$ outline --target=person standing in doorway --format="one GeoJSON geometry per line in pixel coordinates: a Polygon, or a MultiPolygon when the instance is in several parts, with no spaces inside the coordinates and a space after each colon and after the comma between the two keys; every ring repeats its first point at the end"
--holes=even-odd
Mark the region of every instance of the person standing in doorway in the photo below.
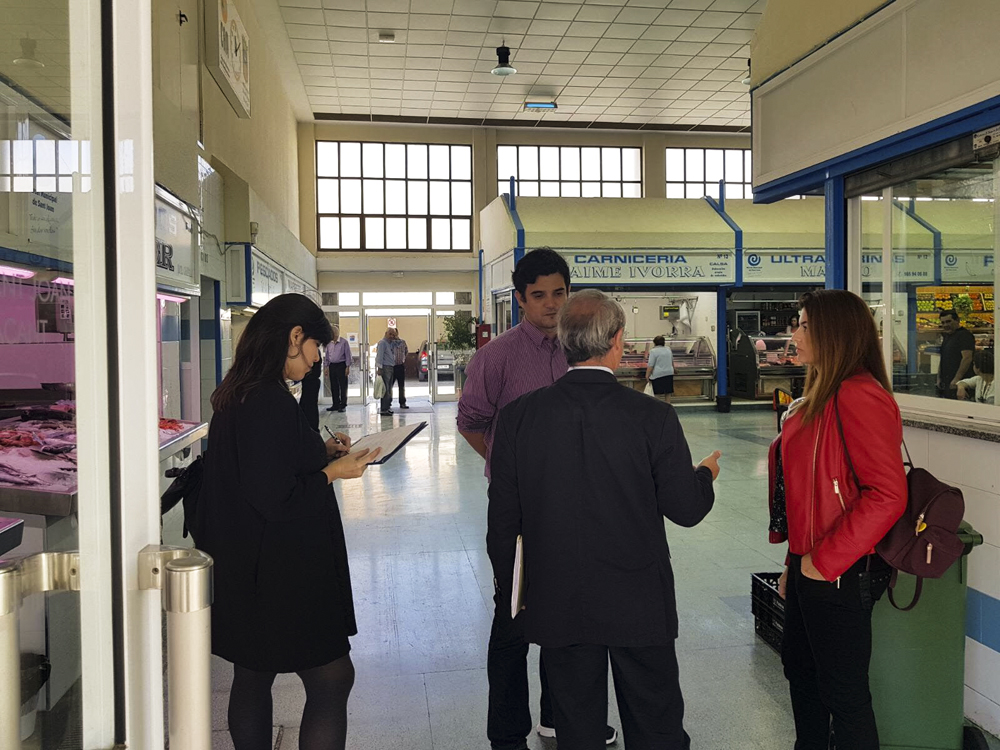
{"type": "Polygon", "coordinates": [[[394,338],[393,328],[388,328],[385,333],[383,339],[378,342],[376,353],[376,377],[381,377],[385,386],[385,391],[380,401],[380,415],[385,416],[390,416],[394,413],[391,410],[392,390],[395,367],[395,355],[393,346],[394,338]]]}
{"type": "Polygon", "coordinates": [[[673,382],[674,372],[672,349],[667,345],[664,336],[656,336],[653,341],[654,346],[649,355],[646,375],[647,381],[651,383],[654,395],[661,400],[669,404],[674,389],[673,382]]]}
{"type": "Polygon", "coordinates": [[[325,362],[328,369],[331,391],[332,403],[328,411],[346,412],[348,400],[348,380],[352,358],[350,343],[345,338],[341,337],[339,327],[335,326],[332,328],[333,340],[327,345],[325,353],[325,362]]]}
{"type": "Polygon", "coordinates": [[[958,313],[953,310],[940,312],[940,320],[943,331],[937,386],[938,394],[944,398],[957,399],[958,382],[966,377],[971,370],[975,345],[974,335],[961,325],[958,313]]]}
{"type": "Polygon", "coordinates": [[[410,408],[406,405],[405,384],[405,364],[408,353],[407,342],[399,337],[398,328],[393,328],[393,350],[395,358],[394,371],[394,380],[398,385],[398,400],[400,409],[406,409],[410,408]]]}
{"type": "MultiPolygon", "coordinates": [[[[490,462],[494,435],[500,409],[525,394],[554,383],[567,373],[567,359],[557,339],[558,315],[569,294],[570,284],[569,267],[562,256],[546,247],[527,253],[518,263],[512,275],[516,299],[520,307],[522,321],[476,352],[468,364],[465,385],[459,402],[457,424],[460,434],[486,461],[485,474],[489,482],[491,475],[490,462]]],[[[489,697],[487,735],[493,750],[525,750],[527,736],[532,729],[527,672],[528,645],[520,621],[511,618],[509,598],[503,599],[498,581],[494,581],[495,610],[488,651],[489,697]]],[[[540,661],[541,699],[538,735],[555,738],[553,711],[544,664],[540,661]]],[[[608,745],[617,740],[617,730],[608,726],[606,738],[608,745]]]]}

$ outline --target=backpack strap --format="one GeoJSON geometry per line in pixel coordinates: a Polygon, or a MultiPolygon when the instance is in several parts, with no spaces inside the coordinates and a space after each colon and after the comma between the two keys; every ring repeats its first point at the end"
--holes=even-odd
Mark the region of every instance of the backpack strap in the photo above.
{"type": "MultiPolygon", "coordinates": [[[[887,591],[889,600],[893,607],[900,611],[906,612],[912,610],[917,604],[920,598],[922,591],[922,586],[923,578],[918,576],[916,579],[916,583],[913,598],[909,605],[905,607],[900,607],[896,602],[893,595],[893,586],[890,586],[887,591]]],[[[894,569],[892,583],[895,584],[896,572],[894,569]]]]}
{"type": "Polygon", "coordinates": [[[863,487],[853,464],[848,448],[845,437],[841,418],[839,410],[839,387],[834,396],[834,409],[839,433],[847,462],[856,485],[860,491],[863,487]]]}

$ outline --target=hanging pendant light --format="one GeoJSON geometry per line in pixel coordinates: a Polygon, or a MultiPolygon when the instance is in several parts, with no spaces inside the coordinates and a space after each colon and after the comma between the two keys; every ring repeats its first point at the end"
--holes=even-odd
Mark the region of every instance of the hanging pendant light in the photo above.
{"type": "Polygon", "coordinates": [[[492,74],[503,77],[515,74],[517,72],[515,68],[510,65],[510,49],[506,46],[504,41],[500,47],[496,48],[498,59],[498,64],[491,72],[492,74]]]}
{"type": "Polygon", "coordinates": [[[37,40],[27,37],[20,39],[21,55],[13,60],[13,64],[19,66],[27,68],[44,68],[45,64],[36,57],[37,40]]]}

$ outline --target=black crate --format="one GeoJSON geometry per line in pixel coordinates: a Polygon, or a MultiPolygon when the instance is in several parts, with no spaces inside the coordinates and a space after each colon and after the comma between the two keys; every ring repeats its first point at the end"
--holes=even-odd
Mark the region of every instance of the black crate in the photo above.
{"type": "Polygon", "coordinates": [[[769,645],[780,653],[785,617],[785,601],[778,595],[777,584],[780,573],[758,573],[751,576],[752,591],[752,610],[755,620],[755,632],[769,645]]]}

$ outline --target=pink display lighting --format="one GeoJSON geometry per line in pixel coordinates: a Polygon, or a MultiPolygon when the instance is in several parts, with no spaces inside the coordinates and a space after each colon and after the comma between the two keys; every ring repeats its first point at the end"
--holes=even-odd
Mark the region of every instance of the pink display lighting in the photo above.
{"type": "Polygon", "coordinates": [[[54,285],[68,286],[70,287],[75,286],[75,280],[71,278],[63,277],[58,277],[54,279],[50,282],[54,285]]]}
{"type": "Polygon", "coordinates": [[[5,276],[20,279],[30,279],[35,276],[35,272],[24,269],[6,266],[0,266],[0,276],[5,276]]]}
{"type": "Polygon", "coordinates": [[[161,301],[182,304],[189,301],[189,299],[184,297],[173,296],[162,293],[157,293],[157,299],[161,301]]]}

